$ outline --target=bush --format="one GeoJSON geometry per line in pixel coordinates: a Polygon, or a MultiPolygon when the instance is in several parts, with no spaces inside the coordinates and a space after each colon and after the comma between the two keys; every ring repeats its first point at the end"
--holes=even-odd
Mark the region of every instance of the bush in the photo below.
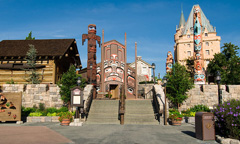
{"type": "Polygon", "coordinates": [[[187,117],[194,117],[197,111],[198,112],[210,112],[210,108],[209,110],[208,106],[204,105],[200,104],[202,105],[196,105],[193,107],[191,107],[191,108],[184,111],[182,111],[182,114],[187,117]]]}
{"type": "Polygon", "coordinates": [[[40,111],[44,111],[45,109],[45,104],[43,103],[39,103],[39,109],[40,111]]]}
{"type": "Polygon", "coordinates": [[[177,109],[170,109],[169,112],[169,119],[176,120],[177,121],[181,121],[183,116],[177,109]]]}
{"type": "Polygon", "coordinates": [[[70,112],[62,112],[57,114],[59,116],[59,120],[61,123],[63,119],[70,119],[71,123],[73,120],[72,116],[73,118],[73,114],[70,112]]]}
{"type": "Polygon", "coordinates": [[[62,107],[56,112],[60,113],[58,112],[67,112],[68,110],[68,108],[66,107],[62,107]]]}
{"type": "Polygon", "coordinates": [[[29,108],[31,107],[26,108],[22,106],[21,110],[22,108],[22,116],[27,116],[32,112],[36,112],[37,109],[35,108],[29,108]]]}
{"type": "Polygon", "coordinates": [[[215,122],[216,130],[218,130],[223,136],[232,138],[239,139],[240,141],[240,101],[238,100],[233,99],[233,100],[228,101],[215,107],[214,108],[213,112],[215,116],[216,120],[215,122]]]}
{"type": "Polygon", "coordinates": [[[54,107],[52,107],[45,109],[45,106],[43,105],[41,105],[41,107],[39,103],[39,107],[38,109],[36,106],[33,106],[33,108],[26,108],[22,106],[22,116],[39,116],[40,112],[41,114],[41,116],[56,116],[57,114],[58,113],[63,112],[67,112],[68,110],[68,108],[66,107],[62,107],[59,109],[58,109],[54,107]]]}
{"type": "Polygon", "coordinates": [[[39,112],[33,112],[28,115],[30,116],[43,116],[43,113],[39,112]]]}

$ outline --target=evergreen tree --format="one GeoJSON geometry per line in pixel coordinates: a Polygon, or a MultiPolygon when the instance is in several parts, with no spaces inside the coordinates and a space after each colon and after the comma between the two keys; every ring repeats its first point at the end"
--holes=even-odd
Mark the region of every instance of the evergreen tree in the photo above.
{"type": "MultiPolygon", "coordinates": [[[[60,88],[61,99],[65,102],[64,103],[69,105],[70,104],[71,96],[71,91],[70,89],[76,86],[77,86],[77,81],[78,77],[81,77],[81,75],[76,74],[76,69],[74,65],[71,65],[67,72],[62,75],[61,79],[58,83],[58,85],[60,88]]],[[[86,84],[86,80],[85,79],[81,79],[81,82],[80,87],[84,88],[86,84]]]]}
{"type": "Polygon", "coordinates": [[[169,73],[168,73],[166,77],[167,77],[168,81],[166,86],[167,88],[167,93],[166,95],[167,97],[171,102],[174,106],[175,108],[179,108],[180,104],[181,104],[188,98],[187,93],[190,89],[194,87],[193,78],[191,78],[189,73],[187,71],[185,67],[185,66],[178,64],[180,63],[175,63],[173,66],[172,71],[169,73]]]}
{"type": "Polygon", "coordinates": [[[40,78],[38,73],[36,71],[36,63],[37,51],[34,46],[35,45],[29,44],[30,49],[28,51],[26,54],[26,58],[25,59],[23,59],[27,61],[27,65],[30,67],[28,69],[24,69],[31,72],[29,75],[29,77],[25,80],[28,81],[30,83],[35,84],[39,84],[40,82],[39,78],[40,78]]]}
{"type": "Polygon", "coordinates": [[[220,48],[224,49],[223,50],[222,53],[215,54],[213,59],[208,65],[207,71],[215,77],[216,75],[216,71],[218,71],[218,69],[221,73],[221,83],[224,84],[240,84],[240,76],[239,78],[240,72],[240,58],[239,58],[237,50],[239,50],[239,47],[231,43],[224,43],[224,46],[220,48]]]}
{"type": "Polygon", "coordinates": [[[28,38],[27,36],[25,40],[35,40],[35,37],[32,37],[32,31],[31,31],[28,36],[28,38]]]}

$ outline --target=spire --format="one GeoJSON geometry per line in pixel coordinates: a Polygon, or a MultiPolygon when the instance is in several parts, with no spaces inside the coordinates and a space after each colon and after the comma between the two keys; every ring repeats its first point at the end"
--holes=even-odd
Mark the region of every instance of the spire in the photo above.
{"type": "Polygon", "coordinates": [[[181,5],[181,15],[179,25],[179,29],[181,26],[185,26],[185,20],[182,7],[181,5]]]}

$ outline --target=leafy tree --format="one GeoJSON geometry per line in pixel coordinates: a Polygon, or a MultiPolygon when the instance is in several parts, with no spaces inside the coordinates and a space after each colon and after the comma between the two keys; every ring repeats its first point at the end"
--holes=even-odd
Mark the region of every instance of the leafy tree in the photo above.
{"type": "Polygon", "coordinates": [[[31,74],[29,74],[29,76],[26,80],[26,81],[31,83],[34,84],[38,84],[42,81],[38,80],[40,79],[39,75],[40,76],[36,71],[36,63],[37,51],[34,46],[35,45],[29,44],[29,46],[30,48],[26,54],[26,58],[25,59],[23,59],[27,61],[27,65],[30,67],[27,69],[23,69],[31,72],[31,74]]]}
{"type": "Polygon", "coordinates": [[[174,106],[175,108],[179,108],[180,104],[182,104],[184,100],[185,100],[188,98],[187,94],[188,90],[189,90],[194,87],[193,78],[191,78],[189,73],[187,71],[185,67],[185,66],[178,64],[180,63],[175,63],[173,66],[172,71],[169,73],[168,73],[166,77],[167,77],[168,81],[166,86],[167,88],[167,93],[166,95],[167,97],[171,102],[174,106]]]}
{"type": "Polygon", "coordinates": [[[224,46],[220,47],[223,49],[222,52],[222,53],[215,54],[213,59],[208,65],[207,71],[215,77],[216,75],[216,71],[218,71],[219,70],[221,74],[221,83],[224,84],[240,84],[240,76],[239,78],[240,70],[240,58],[239,58],[237,50],[239,50],[239,47],[231,43],[224,43],[224,46]]]}
{"type": "MultiPolygon", "coordinates": [[[[70,89],[76,86],[77,86],[77,80],[80,75],[81,78],[81,75],[76,74],[76,69],[74,65],[71,65],[67,72],[63,74],[61,79],[58,83],[58,85],[60,88],[61,99],[63,100],[65,104],[69,105],[70,104],[71,96],[71,91],[70,89]]],[[[81,82],[80,87],[84,88],[86,84],[86,80],[85,79],[81,79],[81,82]]]]}
{"type": "Polygon", "coordinates": [[[35,40],[35,37],[32,37],[32,31],[31,31],[28,36],[28,38],[27,36],[25,40],[35,40]]]}
{"type": "Polygon", "coordinates": [[[194,77],[194,57],[188,57],[190,58],[186,59],[186,68],[192,78],[194,77]]]}

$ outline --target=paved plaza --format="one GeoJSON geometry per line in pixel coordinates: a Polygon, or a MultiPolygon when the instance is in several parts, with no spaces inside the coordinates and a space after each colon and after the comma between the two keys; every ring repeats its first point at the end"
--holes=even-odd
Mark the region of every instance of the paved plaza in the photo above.
{"type": "Polygon", "coordinates": [[[195,129],[193,125],[189,124],[183,124],[182,126],[178,126],[146,125],[83,125],[82,127],[78,127],[62,126],[58,123],[25,123],[21,125],[17,125],[12,123],[0,123],[0,135],[1,143],[19,143],[17,144],[25,143],[23,144],[32,143],[42,143],[46,144],[63,143],[77,143],[81,144],[86,143],[96,144],[99,143],[103,144],[107,143],[112,144],[199,144],[215,144],[218,142],[212,141],[202,141],[195,138],[195,129]]]}

